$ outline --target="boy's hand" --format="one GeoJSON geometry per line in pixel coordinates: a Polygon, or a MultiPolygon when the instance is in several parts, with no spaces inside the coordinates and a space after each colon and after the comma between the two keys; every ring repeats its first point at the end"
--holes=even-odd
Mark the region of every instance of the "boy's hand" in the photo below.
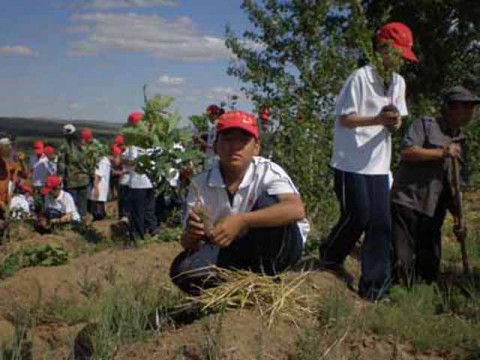
{"type": "Polygon", "coordinates": [[[190,250],[197,250],[200,241],[205,238],[206,234],[205,234],[203,222],[202,222],[200,217],[193,210],[189,212],[187,220],[186,226],[182,235],[181,243],[184,248],[190,250]]]}
{"type": "Polygon", "coordinates": [[[212,231],[212,242],[218,246],[223,247],[229,246],[242,232],[246,229],[247,225],[244,220],[244,218],[239,214],[234,215],[229,215],[223,218],[216,223],[212,231]]]}
{"type": "Polygon", "coordinates": [[[388,106],[383,107],[379,114],[377,116],[377,120],[380,125],[383,125],[387,127],[397,127],[400,123],[401,125],[401,118],[397,108],[396,107],[392,105],[388,105],[388,106]]]}

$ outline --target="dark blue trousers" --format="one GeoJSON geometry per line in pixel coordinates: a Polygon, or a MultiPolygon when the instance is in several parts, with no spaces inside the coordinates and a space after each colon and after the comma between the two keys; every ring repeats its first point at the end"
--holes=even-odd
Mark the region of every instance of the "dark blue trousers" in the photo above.
{"type": "Polygon", "coordinates": [[[389,188],[388,175],[367,175],[345,172],[335,169],[335,193],[340,203],[341,217],[331,232],[326,242],[321,245],[320,252],[325,266],[334,268],[343,264],[344,260],[351,252],[363,233],[365,233],[361,254],[361,277],[359,285],[359,294],[363,297],[373,300],[381,298],[388,292],[390,281],[391,238],[392,228],[390,213],[389,188]]]}
{"type": "MultiPolygon", "coordinates": [[[[303,248],[303,241],[297,223],[294,223],[279,227],[250,229],[246,235],[234,241],[227,247],[221,249],[214,245],[209,244],[202,247],[199,251],[193,252],[186,250],[179,254],[173,262],[170,271],[171,280],[184,291],[192,295],[198,295],[202,289],[216,286],[220,281],[215,275],[215,271],[209,267],[213,265],[230,269],[249,270],[254,272],[272,276],[296,264],[300,258],[303,248]]],[[[278,203],[276,196],[263,195],[258,199],[252,211],[258,210],[278,203]]]]}
{"type": "Polygon", "coordinates": [[[130,235],[130,239],[133,241],[140,239],[144,239],[145,232],[150,232],[156,229],[157,225],[155,215],[155,195],[153,189],[134,189],[130,188],[128,192],[129,196],[129,213],[130,235]]]}

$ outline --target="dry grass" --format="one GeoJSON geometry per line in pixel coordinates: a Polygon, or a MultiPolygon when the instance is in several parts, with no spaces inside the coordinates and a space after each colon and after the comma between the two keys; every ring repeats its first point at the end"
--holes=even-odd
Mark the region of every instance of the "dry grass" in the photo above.
{"type": "Polygon", "coordinates": [[[220,282],[219,286],[201,291],[201,295],[190,299],[194,303],[200,305],[203,311],[210,310],[216,311],[228,308],[255,308],[266,321],[268,328],[272,325],[278,317],[283,316],[293,321],[297,325],[296,320],[307,314],[310,315],[314,313],[314,308],[308,305],[306,294],[299,289],[306,279],[308,271],[295,276],[282,274],[273,278],[243,270],[230,270],[222,268],[214,267],[220,282]]]}

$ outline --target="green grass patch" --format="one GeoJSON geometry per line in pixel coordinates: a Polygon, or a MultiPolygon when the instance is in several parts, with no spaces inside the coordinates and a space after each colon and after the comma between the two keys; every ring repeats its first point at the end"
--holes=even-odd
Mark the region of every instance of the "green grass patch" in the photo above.
{"type": "Polygon", "coordinates": [[[392,288],[392,303],[374,305],[368,308],[364,318],[364,326],[370,331],[381,336],[392,335],[404,341],[410,341],[419,351],[434,350],[470,349],[478,345],[478,339],[480,339],[480,324],[468,320],[454,314],[445,312],[445,302],[439,289],[433,286],[419,285],[408,291],[402,288],[392,288]]]}
{"type": "Polygon", "coordinates": [[[41,266],[56,266],[64,264],[68,261],[68,253],[59,245],[52,243],[23,248],[7,256],[0,265],[0,280],[10,276],[11,276],[21,269],[26,267],[41,266]]]}

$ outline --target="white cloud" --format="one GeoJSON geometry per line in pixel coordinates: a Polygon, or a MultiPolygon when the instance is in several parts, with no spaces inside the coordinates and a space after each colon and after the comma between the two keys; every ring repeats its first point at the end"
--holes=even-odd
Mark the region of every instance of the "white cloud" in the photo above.
{"type": "Polygon", "coordinates": [[[217,86],[209,90],[206,94],[206,98],[211,101],[226,101],[232,97],[234,95],[238,96],[237,97],[237,101],[240,100],[244,100],[245,98],[244,94],[238,90],[235,90],[235,89],[231,87],[227,87],[217,86]]]}
{"type": "Polygon", "coordinates": [[[102,10],[108,9],[121,8],[141,8],[163,6],[170,6],[174,7],[179,5],[179,0],[93,0],[89,7],[102,10]]]}
{"type": "Polygon", "coordinates": [[[99,13],[76,14],[71,18],[76,24],[69,28],[84,37],[73,44],[69,54],[75,56],[93,55],[104,51],[113,50],[147,53],[157,57],[182,60],[212,60],[231,57],[231,53],[226,47],[223,39],[201,34],[195,27],[190,17],[180,17],[172,20],[168,20],[158,15],[151,15],[99,13]]]}
{"type": "Polygon", "coordinates": [[[185,79],[181,77],[171,77],[167,75],[163,75],[158,78],[157,83],[160,84],[172,85],[177,86],[182,85],[185,83],[185,79]]]}
{"type": "Polygon", "coordinates": [[[0,54],[7,55],[11,55],[30,56],[35,56],[38,54],[34,50],[28,47],[17,45],[13,46],[4,46],[0,47],[0,54]]]}

